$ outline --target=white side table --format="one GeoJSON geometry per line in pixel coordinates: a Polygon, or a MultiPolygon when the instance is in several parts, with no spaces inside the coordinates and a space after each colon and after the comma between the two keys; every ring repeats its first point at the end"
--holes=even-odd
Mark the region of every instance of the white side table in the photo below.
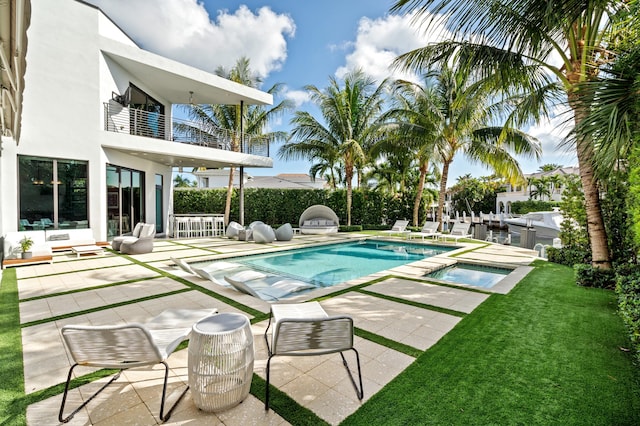
{"type": "Polygon", "coordinates": [[[249,393],[253,374],[254,354],[253,336],[248,318],[242,314],[232,313],[223,313],[208,317],[194,324],[189,343],[188,354],[188,380],[195,405],[203,411],[221,411],[232,407],[243,401],[249,393]]]}

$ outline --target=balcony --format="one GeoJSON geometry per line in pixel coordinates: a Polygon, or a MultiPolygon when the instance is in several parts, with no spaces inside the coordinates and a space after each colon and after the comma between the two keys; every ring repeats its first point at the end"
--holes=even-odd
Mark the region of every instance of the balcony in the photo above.
{"type": "Polygon", "coordinates": [[[127,134],[188,144],[230,151],[240,151],[244,153],[265,157],[269,157],[269,138],[264,136],[244,134],[212,126],[205,127],[199,123],[180,119],[173,119],[172,126],[172,132],[166,133],[166,116],[162,114],[126,107],[114,102],[104,102],[104,115],[105,131],[127,134]],[[242,150],[238,145],[238,141],[242,141],[242,150]]]}

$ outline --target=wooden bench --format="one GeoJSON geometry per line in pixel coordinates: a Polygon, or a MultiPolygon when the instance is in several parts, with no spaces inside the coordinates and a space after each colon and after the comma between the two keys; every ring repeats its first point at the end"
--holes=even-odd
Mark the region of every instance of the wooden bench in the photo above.
{"type": "Polygon", "coordinates": [[[26,259],[19,258],[13,259],[7,259],[3,260],[2,265],[3,268],[11,267],[28,265],[44,263],[53,263],[53,259],[51,255],[45,256],[34,256],[30,258],[26,259]]]}

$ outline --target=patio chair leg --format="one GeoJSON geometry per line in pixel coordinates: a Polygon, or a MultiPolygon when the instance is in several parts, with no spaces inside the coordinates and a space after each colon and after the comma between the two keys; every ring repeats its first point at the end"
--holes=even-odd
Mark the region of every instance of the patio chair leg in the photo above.
{"type": "Polygon", "coordinates": [[[269,402],[270,388],[269,390],[270,382],[270,363],[273,356],[269,355],[266,367],[266,379],[265,406],[265,411],[269,411],[269,402]]]}
{"type": "Polygon", "coordinates": [[[165,417],[164,410],[166,393],[169,371],[169,366],[164,360],[162,363],[165,367],[165,372],[161,403],[160,410],[160,418],[163,422],[168,420],[172,413],[175,408],[185,395],[189,389],[188,384],[185,389],[178,398],[175,402],[170,408],[165,417]]]}
{"type": "Polygon", "coordinates": [[[72,377],[72,373],[75,367],[80,365],[76,363],[70,368],[67,379],[59,413],[58,420],[62,423],[66,423],[70,421],[74,416],[78,412],[84,407],[95,397],[113,382],[119,378],[121,373],[124,370],[121,370],[112,377],[110,381],[109,381],[90,397],[85,401],[70,414],[65,418],[63,415],[65,405],[70,383],[72,377]]]}
{"type": "Polygon", "coordinates": [[[355,352],[358,372],[359,384],[359,388],[354,379],[343,352],[340,352],[340,356],[342,357],[343,363],[356,392],[356,394],[359,400],[362,400],[364,395],[360,363],[358,351],[354,348],[350,348],[355,352]]]}

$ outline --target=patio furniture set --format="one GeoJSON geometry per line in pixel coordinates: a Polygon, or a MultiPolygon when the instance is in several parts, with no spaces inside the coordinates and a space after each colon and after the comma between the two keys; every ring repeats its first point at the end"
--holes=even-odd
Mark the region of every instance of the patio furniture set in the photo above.
{"type": "MultiPolygon", "coordinates": [[[[167,310],[144,324],[137,323],[104,326],[66,325],[61,331],[64,342],[74,363],[69,370],[59,413],[58,420],[64,423],[69,421],[101,392],[117,379],[124,369],[161,364],[165,367],[159,416],[163,422],[168,420],[176,406],[190,388],[195,406],[204,411],[213,412],[225,410],[242,402],[249,395],[254,367],[254,343],[250,323],[246,315],[235,313],[217,314],[217,309],[183,310],[185,309],[167,310]],[[120,370],[111,379],[70,413],[65,415],[65,407],[73,371],[78,366],[105,368],[120,370]],[[169,367],[166,359],[178,348],[179,344],[188,339],[188,384],[170,408],[165,413],[165,404],[169,367]]],[[[362,376],[358,351],[353,347],[354,336],[353,321],[349,316],[329,316],[318,302],[271,305],[269,324],[264,334],[268,352],[266,372],[267,381],[264,410],[269,410],[269,387],[272,359],[276,356],[309,356],[339,353],[359,399],[363,398],[362,376]],[[352,350],[356,358],[358,382],[354,379],[344,354],[352,350]]]]}

